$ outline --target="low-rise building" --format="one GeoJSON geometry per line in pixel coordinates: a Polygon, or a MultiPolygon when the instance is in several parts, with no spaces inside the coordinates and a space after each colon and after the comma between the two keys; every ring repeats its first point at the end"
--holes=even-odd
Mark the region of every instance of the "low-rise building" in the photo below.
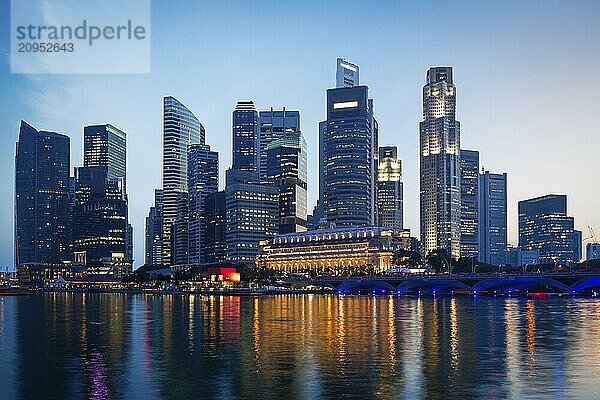
{"type": "Polygon", "coordinates": [[[409,230],[397,230],[381,227],[357,227],[355,228],[337,228],[316,230],[279,235],[271,240],[261,242],[261,252],[257,257],[256,262],[257,266],[288,272],[312,270],[319,271],[341,270],[347,268],[367,267],[371,268],[376,272],[381,272],[391,267],[395,250],[403,249],[409,250],[411,243],[409,230]]]}
{"type": "Polygon", "coordinates": [[[514,267],[520,267],[540,264],[540,249],[530,249],[532,250],[525,249],[518,247],[513,248],[508,248],[508,264],[514,267]]]}
{"type": "Polygon", "coordinates": [[[588,243],[586,246],[586,260],[591,260],[600,259],[600,243],[588,243]]]}

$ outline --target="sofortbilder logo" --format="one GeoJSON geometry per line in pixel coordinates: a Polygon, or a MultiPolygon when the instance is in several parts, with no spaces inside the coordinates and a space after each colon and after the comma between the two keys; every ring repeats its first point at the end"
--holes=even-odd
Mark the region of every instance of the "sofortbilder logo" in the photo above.
{"type": "Polygon", "coordinates": [[[78,0],[11,0],[11,72],[17,73],[150,73],[150,0],[106,0],[90,2],[78,0]]]}

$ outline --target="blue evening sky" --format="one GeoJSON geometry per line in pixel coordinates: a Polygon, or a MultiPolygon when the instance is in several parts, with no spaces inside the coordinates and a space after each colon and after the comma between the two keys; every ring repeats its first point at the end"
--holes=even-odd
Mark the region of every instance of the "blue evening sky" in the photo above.
{"type": "Polygon", "coordinates": [[[433,65],[454,65],[462,148],[480,150],[482,164],[491,172],[508,172],[509,202],[509,242],[517,244],[517,200],[549,193],[567,193],[569,210],[587,238],[587,224],[600,230],[598,170],[600,85],[596,70],[600,65],[599,26],[600,2],[596,1],[352,1],[222,1],[152,1],[152,73],[141,75],[10,75],[8,63],[9,39],[8,0],[0,0],[0,133],[2,140],[0,164],[4,179],[0,189],[0,268],[13,265],[14,152],[20,118],[40,129],[59,131],[71,136],[72,167],[81,165],[83,125],[109,122],[128,134],[128,182],[131,221],[134,227],[136,265],[143,263],[144,222],[155,188],[161,186],[161,98],[171,94],[188,106],[207,128],[207,143],[219,152],[222,172],[231,162],[231,112],[237,100],[252,99],[259,109],[284,107],[300,110],[302,130],[309,147],[309,210],[317,197],[317,128],[325,113],[325,89],[335,86],[335,57],[343,57],[359,65],[361,82],[369,86],[380,128],[380,144],[398,145],[403,164],[406,225],[418,236],[418,123],[421,118],[421,92],[427,68],[433,65]]]}

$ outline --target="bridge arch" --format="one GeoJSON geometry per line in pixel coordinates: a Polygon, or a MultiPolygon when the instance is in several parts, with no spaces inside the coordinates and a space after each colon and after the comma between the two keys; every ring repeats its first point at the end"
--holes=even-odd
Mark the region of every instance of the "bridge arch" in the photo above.
{"type": "Polygon", "coordinates": [[[461,289],[469,291],[472,289],[465,284],[457,280],[447,279],[434,279],[424,278],[422,279],[413,279],[402,282],[397,288],[398,292],[403,293],[424,290],[431,292],[449,292],[453,290],[461,289]]]}
{"type": "Polygon", "coordinates": [[[338,290],[341,293],[359,289],[368,289],[378,291],[382,290],[385,291],[394,291],[396,288],[389,283],[382,280],[346,280],[339,285],[338,290]]]}
{"type": "Polygon", "coordinates": [[[570,292],[572,288],[551,278],[537,277],[507,277],[503,278],[483,280],[474,285],[473,292],[480,292],[492,290],[518,290],[543,286],[553,288],[565,292],[570,292]]]}
{"type": "Polygon", "coordinates": [[[571,290],[574,292],[578,292],[586,290],[592,290],[590,289],[600,288],[600,277],[596,276],[582,278],[574,284],[572,285],[571,290]]]}

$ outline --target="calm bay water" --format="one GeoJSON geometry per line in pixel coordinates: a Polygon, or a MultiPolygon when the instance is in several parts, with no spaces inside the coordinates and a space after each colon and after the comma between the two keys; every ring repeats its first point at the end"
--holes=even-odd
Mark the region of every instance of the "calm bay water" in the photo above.
{"type": "Polygon", "coordinates": [[[46,293],[23,297],[0,297],[0,399],[116,399],[259,398],[282,399],[369,398],[441,399],[446,398],[574,398],[587,399],[600,398],[600,300],[564,297],[541,299],[477,297],[435,298],[310,295],[290,295],[255,297],[229,297],[46,293]]]}

